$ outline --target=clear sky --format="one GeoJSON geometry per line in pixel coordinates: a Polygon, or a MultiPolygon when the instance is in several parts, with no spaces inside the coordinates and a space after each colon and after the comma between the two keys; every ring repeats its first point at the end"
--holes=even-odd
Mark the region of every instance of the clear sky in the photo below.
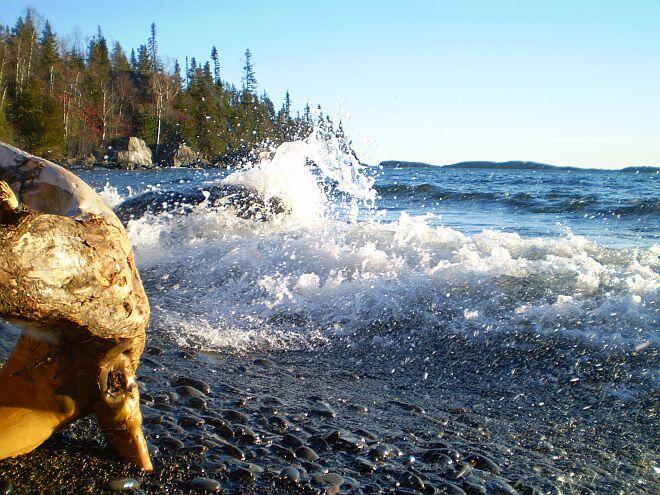
{"type": "Polygon", "coordinates": [[[127,51],[146,41],[152,20],[157,23],[161,53],[183,61],[186,55],[206,60],[214,43],[220,51],[223,78],[239,84],[244,49],[252,49],[258,81],[278,106],[288,88],[298,110],[308,101],[345,117],[363,160],[372,163],[386,159],[414,160],[441,164],[467,160],[532,160],[555,164],[613,168],[629,165],[660,165],[660,0],[322,0],[230,0],[31,0],[1,0],[0,21],[12,25],[28,5],[37,9],[53,26],[58,35],[93,35],[100,24],[107,38],[120,41],[127,51]]]}

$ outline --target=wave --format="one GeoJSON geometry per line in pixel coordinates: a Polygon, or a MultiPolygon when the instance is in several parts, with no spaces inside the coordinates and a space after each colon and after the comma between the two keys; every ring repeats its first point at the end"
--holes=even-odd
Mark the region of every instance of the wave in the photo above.
{"type": "MultiPolygon", "coordinates": [[[[339,163],[350,170],[329,169],[332,179],[311,158],[321,161],[317,153],[339,153],[339,145],[323,151],[328,142],[320,135],[302,144],[280,148],[273,159],[234,173],[215,186],[242,187],[258,195],[262,204],[276,197],[285,208],[261,222],[204,198],[175,216],[170,210],[147,209],[127,222],[127,229],[135,249],[136,259],[152,301],[154,323],[180,341],[210,348],[302,347],[337,339],[378,343],[391,342],[405,343],[409,335],[422,333],[440,340],[456,333],[474,338],[497,334],[570,335],[604,346],[658,345],[658,309],[660,302],[660,245],[645,249],[607,249],[579,236],[523,238],[516,234],[490,231],[470,236],[448,227],[430,225],[425,218],[402,213],[396,222],[362,221],[336,214],[336,191],[345,191],[341,212],[352,211],[351,201],[370,202],[374,196],[369,178],[346,156],[339,163]]],[[[416,192],[436,187],[422,183],[416,192]]],[[[403,190],[391,188],[389,194],[401,194],[403,190]]],[[[204,196],[207,186],[195,192],[204,196]]]]}
{"type": "Polygon", "coordinates": [[[633,199],[626,202],[602,199],[594,195],[584,195],[578,194],[571,196],[565,193],[561,194],[554,192],[534,197],[531,193],[521,192],[511,194],[506,192],[462,191],[447,189],[438,185],[429,183],[420,184],[396,184],[380,185],[375,187],[380,199],[412,199],[422,201],[468,202],[490,204],[498,204],[523,209],[531,213],[546,214],[554,214],[583,212],[591,212],[598,215],[630,216],[639,215],[656,215],[660,213],[660,199],[633,199]]]}

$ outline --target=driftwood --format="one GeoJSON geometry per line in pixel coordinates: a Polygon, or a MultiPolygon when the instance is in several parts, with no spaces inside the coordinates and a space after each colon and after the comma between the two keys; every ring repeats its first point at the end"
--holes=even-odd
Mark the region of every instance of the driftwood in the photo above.
{"type": "Polygon", "coordinates": [[[73,174],[50,162],[34,157],[0,142],[0,317],[23,329],[20,339],[0,373],[0,459],[24,454],[39,446],[56,430],[88,414],[95,414],[108,440],[120,456],[146,470],[151,470],[152,466],[144,437],[135,372],[145,344],[145,333],[149,318],[149,304],[134,262],[131,246],[121,222],[90,187],[73,174]]]}

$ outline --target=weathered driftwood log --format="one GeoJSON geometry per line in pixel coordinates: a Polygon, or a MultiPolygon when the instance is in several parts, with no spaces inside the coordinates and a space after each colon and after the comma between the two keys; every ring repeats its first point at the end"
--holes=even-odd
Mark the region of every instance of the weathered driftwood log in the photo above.
{"type": "Polygon", "coordinates": [[[145,332],[149,318],[149,305],[134,262],[131,246],[121,223],[90,187],[73,174],[50,162],[34,157],[0,142],[0,317],[20,327],[23,332],[11,356],[0,371],[0,459],[29,452],[46,440],[55,430],[89,414],[95,414],[108,440],[120,456],[147,470],[153,469],[141,427],[142,422],[135,373],[145,342],[145,332]]]}

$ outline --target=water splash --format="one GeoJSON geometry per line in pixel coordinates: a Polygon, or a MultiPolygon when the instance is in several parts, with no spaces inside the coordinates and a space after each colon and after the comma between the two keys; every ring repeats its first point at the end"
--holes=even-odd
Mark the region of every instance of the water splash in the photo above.
{"type": "Polygon", "coordinates": [[[375,179],[366,174],[367,168],[359,162],[345,138],[318,125],[306,139],[293,142],[285,142],[277,148],[272,159],[264,159],[247,170],[238,170],[223,180],[225,184],[243,186],[257,191],[264,200],[278,198],[290,209],[291,215],[301,222],[318,221],[330,214],[345,215],[351,220],[356,220],[360,206],[375,207],[376,192],[373,187],[375,179]]]}

